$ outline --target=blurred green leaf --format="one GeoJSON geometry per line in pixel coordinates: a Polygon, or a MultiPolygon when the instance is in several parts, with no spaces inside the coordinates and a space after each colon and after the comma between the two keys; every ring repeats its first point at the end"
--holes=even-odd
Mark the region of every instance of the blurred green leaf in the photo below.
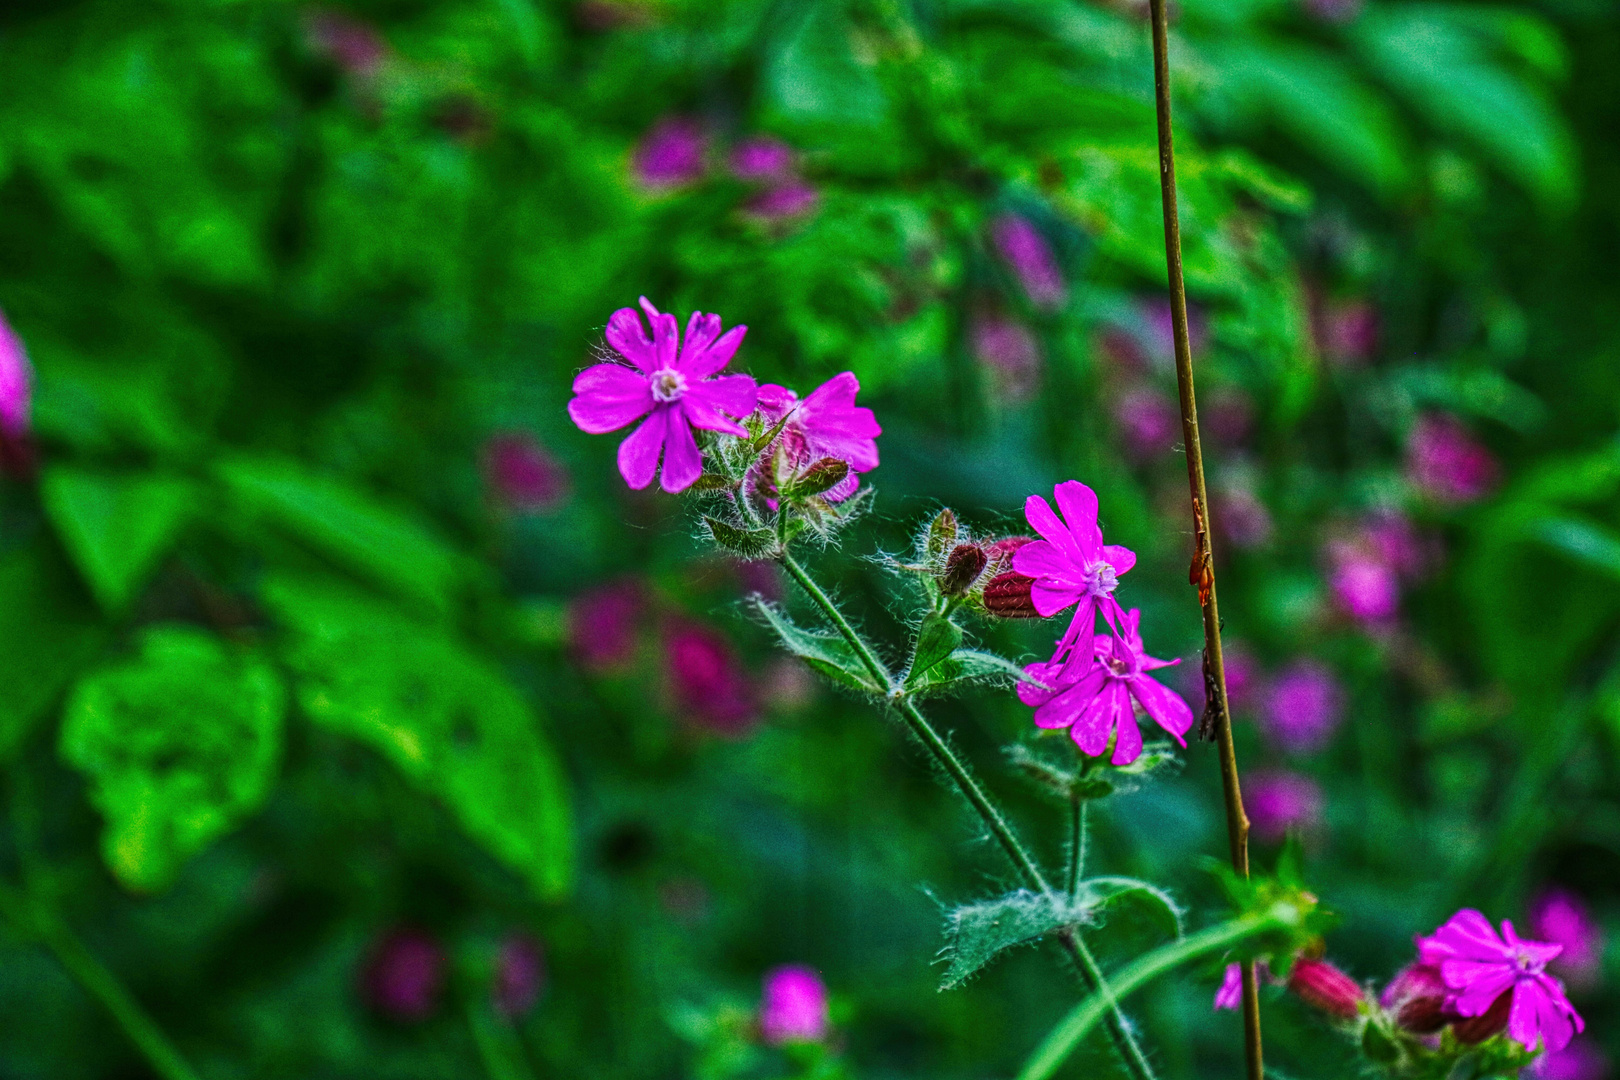
{"type": "Polygon", "coordinates": [[[264,584],[263,599],[291,634],[283,656],[297,674],[296,691],[300,706],[314,721],[375,748],[419,788],[443,802],[471,838],[522,877],[538,896],[552,900],[567,893],[573,878],[572,829],[565,776],[530,704],[497,668],[442,631],[414,621],[388,606],[335,586],[280,577],[264,584]]]}
{"type": "Polygon", "coordinates": [[[0,698],[0,763],[16,751],[78,671],[98,649],[108,632],[90,598],[60,554],[50,544],[40,542],[0,557],[0,684],[9,689],[0,698]]]}
{"type": "Polygon", "coordinates": [[[1530,526],[1530,534],[1551,549],[1620,579],[1620,538],[1614,531],[1587,520],[1564,516],[1548,516],[1530,526]]]}
{"type": "Polygon", "coordinates": [[[285,531],[339,564],[401,594],[425,602],[438,612],[448,611],[463,574],[460,558],[421,520],[339,480],[312,471],[290,459],[245,456],[221,460],[216,473],[250,518],[285,531]]]}
{"type": "Polygon", "coordinates": [[[786,29],[768,67],[766,78],[772,104],[786,119],[860,126],[873,126],[881,121],[886,107],[882,89],[870,64],[859,62],[854,52],[854,31],[841,0],[821,0],[784,5],[782,24],[786,29]]]}
{"type": "Polygon", "coordinates": [[[106,862],[120,882],[132,890],[151,891],[167,887],[185,862],[264,803],[274,783],[281,749],[285,691],[273,668],[252,651],[234,648],[199,630],[163,625],[143,632],[136,656],[85,678],[76,688],[67,707],[60,738],[62,759],[88,776],[91,800],[106,820],[102,846],[106,862]]]}
{"type": "Polygon", "coordinates": [[[158,474],[117,474],[54,466],[46,469],[41,480],[41,499],[59,536],[101,604],[111,613],[125,610],[153,570],[198,509],[198,487],[188,479],[158,474]]]}

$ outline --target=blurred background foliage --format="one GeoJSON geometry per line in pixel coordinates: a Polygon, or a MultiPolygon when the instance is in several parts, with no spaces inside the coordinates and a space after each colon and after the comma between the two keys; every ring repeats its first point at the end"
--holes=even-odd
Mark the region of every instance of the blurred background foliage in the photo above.
{"type": "MultiPolygon", "coordinates": [[[[849,368],[883,424],[880,510],[826,567],[870,628],[900,634],[891,587],[864,553],[899,550],[942,500],[982,530],[1020,531],[1023,497],[1074,476],[1098,488],[1109,535],[1143,555],[1122,596],[1146,610],[1151,652],[1195,658],[1199,640],[1173,396],[1145,5],[1128,0],[373,0],[321,7],[271,0],[10,0],[0,12],[0,307],[36,370],[30,413],[5,419],[0,508],[0,861],[9,918],[0,932],[0,1073],[9,1078],[145,1076],[133,1046],[42,941],[82,940],[207,1077],[1006,1075],[1075,999],[1063,974],[1025,950],[961,989],[937,992],[940,904],[992,894],[1002,869],[899,733],[773,654],[737,600],[784,590],[769,568],[704,560],[673,499],[622,489],[609,440],[581,437],[563,412],[572,375],[594,359],[608,313],[644,294],[682,315],[697,307],[751,327],[737,367],[803,390],[849,368]],[[762,973],[790,961],[815,967],[832,993],[832,1027],[819,1041],[776,1048],[755,1022],[762,973]]],[[[1583,1080],[1602,1076],[1620,966],[1601,946],[1620,915],[1620,441],[1619,17],[1609,0],[1453,4],[1391,0],[1181,0],[1172,33],[1186,254],[1243,763],[1265,863],[1286,827],[1303,832],[1309,877],[1343,920],[1328,949],[1358,979],[1387,978],[1411,941],[1465,903],[1556,936],[1554,907],[1588,936],[1563,970],[1590,1025],[1583,1080]]],[[[1096,823],[1095,866],[1163,881],[1197,912],[1217,895],[1193,857],[1225,850],[1213,753],[1194,744],[1179,778],[1118,801],[1096,823]]],[[[1133,1005],[1165,1076],[1232,1076],[1241,1040],[1206,971],[1149,989],[1133,1005]]],[[[995,748],[1030,734],[1027,711],[1001,691],[946,704],[939,714],[1049,855],[1060,851],[1062,818],[1024,791],[995,748]]],[[[1352,1061],[1294,1001],[1267,1005],[1268,1060],[1281,1076],[1348,1076],[1352,1061]]],[[[1004,651],[1033,657],[1041,629],[990,632],[1004,651]]],[[[1071,1074],[1115,1069],[1099,1039],[1071,1074]]],[[[1096,935],[1113,963],[1134,945],[1123,929],[1096,935]]]]}

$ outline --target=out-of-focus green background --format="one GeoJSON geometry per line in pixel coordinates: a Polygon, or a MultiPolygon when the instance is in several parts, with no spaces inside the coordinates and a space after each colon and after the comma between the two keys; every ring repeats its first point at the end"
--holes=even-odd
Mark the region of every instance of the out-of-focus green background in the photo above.
{"type": "MultiPolygon", "coordinates": [[[[149,1076],[111,1016],[38,940],[38,924],[68,928],[207,1077],[985,1077],[1009,1074],[1076,997],[1073,981],[1037,949],[1017,952],[962,989],[938,992],[941,905],[991,894],[1005,870],[896,728],[774,653],[737,601],[780,580],[703,555],[676,499],[624,490],[610,437],[581,436],[563,412],[573,374],[595,359],[608,314],[638,297],[751,327],[736,368],[805,390],[847,368],[882,424],[879,510],[821,563],[869,629],[898,639],[894,586],[865,555],[898,550],[943,501],[983,531],[1019,531],[1023,497],[1074,477],[1098,489],[1109,536],[1142,556],[1120,596],[1143,610],[1150,652],[1191,658],[1200,644],[1169,356],[1146,15],[1136,0],[384,0],[322,6],[269,0],[8,0],[0,9],[0,308],[36,371],[27,430],[12,424],[0,494],[0,791],[0,1078],[149,1076]],[[761,1047],[752,1023],[764,971],[789,961],[816,967],[833,994],[834,1031],[821,1051],[761,1047]]],[[[1321,812],[1303,824],[1308,878],[1342,920],[1329,953],[1358,979],[1383,980],[1410,956],[1410,941],[1464,904],[1519,921],[1553,887],[1620,928],[1620,273],[1620,16],[1611,0],[1499,4],[1361,0],[1181,0],[1171,11],[1182,212],[1228,638],[1240,654],[1238,752],[1248,774],[1287,770],[1319,786],[1321,812]],[[1301,710],[1325,721],[1323,737],[1297,739],[1301,710]]],[[[1098,814],[1092,865],[1165,883],[1199,919],[1217,897],[1195,856],[1225,852],[1213,751],[1194,743],[1181,773],[1098,814]]],[[[1131,1005],[1165,1077],[1233,1076],[1238,1022],[1209,1008],[1216,972],[1199,969],[1157,983],[1131,1005]]],[[[999,690],[944,703],[936,712],[1045,854],[1060,853],[1062,817],[1023,788],[996,748],[1030,734],[1029,711],[999,690]]],[[[1351,1076],[1354,1061],[1295,1000],[1267,1003],[1268,1061],[1282,1078],[1351,1076]]],[[[1569,979],[1594,1047],[1613,1047],[1620,954],[1569,979]]],[[[1034,658],[1051,628],[986,629],[1004,651],[1034,658]]],[[[1100,1078],[1116,1068],[1099,1038],[1068,1072],[1100,1078]]]]}

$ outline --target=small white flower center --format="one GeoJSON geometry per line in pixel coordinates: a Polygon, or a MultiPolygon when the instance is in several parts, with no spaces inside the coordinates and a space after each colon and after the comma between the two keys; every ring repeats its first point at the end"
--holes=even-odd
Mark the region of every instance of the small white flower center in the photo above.
{"type": "Polygon", "coordinates": [[[1537,962],[1535,958],[1525,952],[1516,952],[1514,956],[1514,963],[1517,970],[1520,974],[1529,975],[1539,974],[1543,968],[1542,964],[1537,962]]]}
{"type": "Polygon", "coordinates": [[[673,369],[663,369],[653,373],[648,380],[654,400],[663,403],[676,401],[683,396],[687,388],[686,377],[681,373],[673,369]]]}
{"type": "Polygon", "coordinates": [[[1107,563],[1095,563],[1086,568],[1085,582],[1087,595],[1096,598],[1111,596],[1117,588],[1118,582],[1114,567],[1107,563]]]}

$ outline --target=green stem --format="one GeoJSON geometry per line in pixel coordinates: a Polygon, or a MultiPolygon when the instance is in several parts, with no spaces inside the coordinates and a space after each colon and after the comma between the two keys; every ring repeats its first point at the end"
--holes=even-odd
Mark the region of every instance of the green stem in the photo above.
{"type": "Polygon", "coordinates": [[[533,1073],[524,1063],[524,1057],[515,1032],[510,1024],[498,1018],[486,1007],[481,1008],[469,999],[466,1006],[466,1015],[469,1028],[489,1080],[533,1080],[533,1073]]]}
{"type": "MultiPolygon", "coordinates": [[[[783,551],[780,561],[844,638],[879,684],[887,687],[912,735],[925,746],[981,819],[1030,889],[1047,895],[1053,891],[1039,867],[996,806],[991,802],[968,768],[921,713],[912,699],[895,693],[891,677],[868,644],[856,632],[838,608],[790,553],[783,551]]],[[[1059,933],[1060,941],[1078,967],[1082,981],[1092,995],[1099,995],[1112,1006],[1107,1019],[1108,1030],[1128,1070],[1136,1080],[1155,1080],[1153,1072],[1098,965],[1078,933],[1071,929],[1059,933]]]]}
{"type": "Polygon", "coordinates": [[[1071,837],[1067,891],[1071,899],[1077,895],[1080,882],[1083,876],[1086,851],[1087,808],[1090,801],[1071,795],[1071,837]]]}
{"type": "MultiPolygon", "coordinates": [[[[1285,920],[1277,914],[1247,916],[1223,923],[1154,950],[1118,971],[1110,981],[1113,999],[1127,995],[1159,975],[1202,956],[1228,948],[1245,939],[1285,925],[1285,920]]],[[[1060,1067],[1080,1042],[1114,1005],[1108,995],[1094,994],[1075,1007],[1052,1031],[1027,1061],[1015,1080],[1046,1080],[1060,1067]]]]}
{"type": "Polygon", "coordinates": [[[111,971],[106,968],[55,914],[42,910],[37,903],[7,886],[0,885],[0,911],[23,932],[38,938],[55,956],[72,977],[105,1007],[157,1074],[166,1080],[199,1080],[198,1076],[164,1033],[111,971]]]}

